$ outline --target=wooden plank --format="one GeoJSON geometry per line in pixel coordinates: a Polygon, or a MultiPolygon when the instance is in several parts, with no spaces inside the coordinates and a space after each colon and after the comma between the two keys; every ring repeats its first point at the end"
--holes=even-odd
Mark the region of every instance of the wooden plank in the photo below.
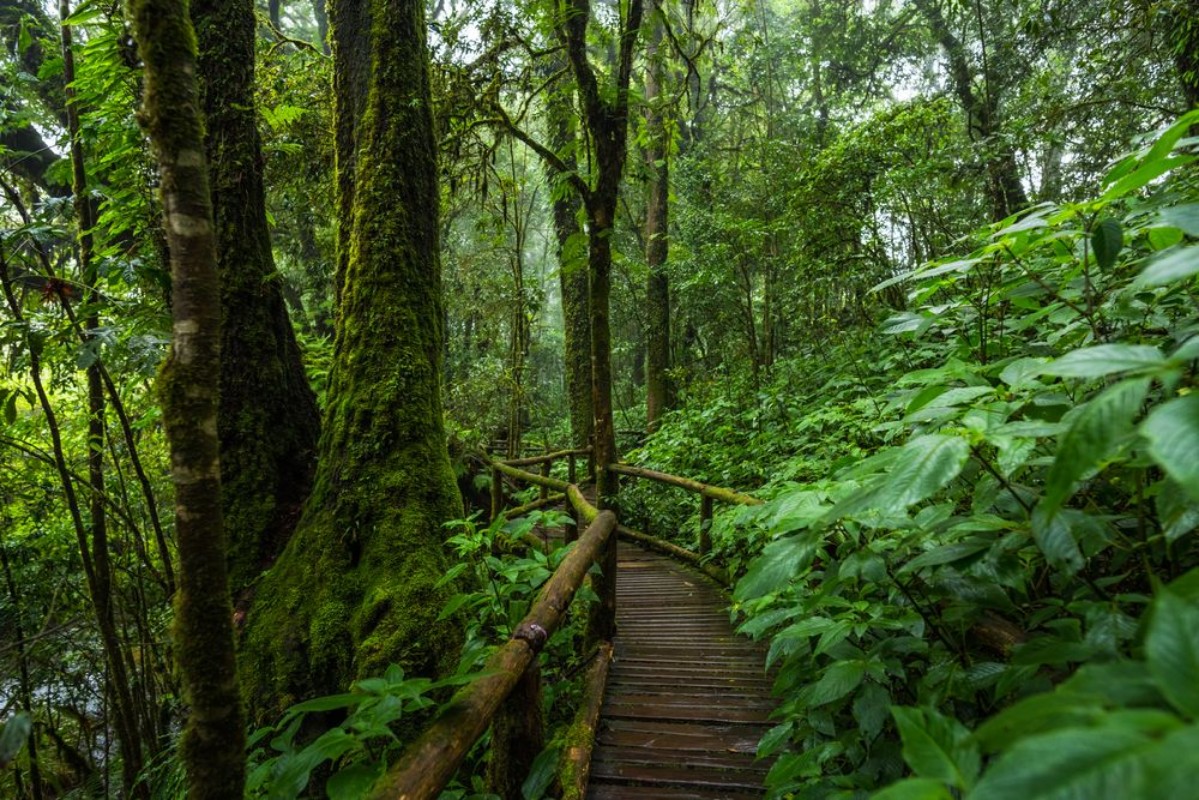
{"type": "Polygon", "coordinates": [[[735,790],[717,789],[699,790],[691,788],[651,787],[641,787],[597,782],[588,793],[589,800],[745,800],[749,798],[761,799],[762,791],[748,792],[739,792],[735,790]]]}
{"type": "Polygon", "coordinates": [[[761,781],[756,774],[733,770],[702,768],[687,769],[674,765],[648,765],[606,762],[592,763],[592,774],[595,779],[639,785],[703,789],[735,789],[743,791],[762,791],[761,781]]]}

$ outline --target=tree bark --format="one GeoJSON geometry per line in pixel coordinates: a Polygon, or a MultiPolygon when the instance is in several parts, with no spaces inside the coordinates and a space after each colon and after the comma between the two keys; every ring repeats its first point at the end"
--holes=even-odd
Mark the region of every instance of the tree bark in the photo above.
{"type": "Polygon", "coordinates": [[[647,284],[646,374],[646,427],[651,432],[656,429],[662,413],[674,406],[673,389],[669,372],[671,365],[670,332],[671,308],[669,279],[667,269],[669,238],[669,140],[664,117],[662,87],[665,71],[658,52],[663,36],[660,2],[654,2],[653,13],[655,17],[652,35],[646,47],[647,63],[645,83],[646,121],[649,142],[645,154],[650,176],[646,209],[645,234],[646,259],[649,272],[647,284]]]}
{"type": "Polygon", "coordinates": [[[432,674],[453,668],[463,634],[454,621],[436,619],[452,588],[437,586],[448,566],[441,524],[463,512],[447,450],[440,390],[444,338],[439,258],[438,179],[431,115],[423,3],[418,0],[335,0],[330,6],[335,58],[339,232],[339,296],[334,359],[314,488],[299,527],[273,568],[263,578],[248,619],[242,666],[249,700],[260,716],[269,716],[303,697],[343,690],[351,680],[397,662],[410,674],[432,674]]]}
{"type": "Polygon", "coordinates": [[[162,201],[171,256],[173,291],[173,343],[159,380],[164,423],[171,451],[172,477],[176,487],[176,532],[180,562],[174,633],[177,659],[190,712],[180,746],[191,800],[226,800],[243,796],[245,729],[238,694],[222,510],[218,428],[218,385],[211,377],[220,374],[220,334],[221,308],[217,253],[205,158],[196,64],[195,39],[185,0],[135,0],[130,7],[139,49],[145,68],[145,90],[142,117],[159,163],[162,201]]]}
{"type": "MultiPolygon", "coordinates": [[[[571,0],[563,28],[563,36],[595,154],[596,172],[592,187],[584,196],[589,226],[589,310],[591,326],[592,387],[594,422],[594,450],[596,462],[597,496],[601,508],[611,505],[615,499],[618,484],[604,467],[617,460],[612,403],[611,358],[611,336],[609,319],[611,246],[627,143],[629,91],[633,57],[640,29],[643,7],[642,0],[630,0],[620,38],[612,92],[602,92],[595,72],[588,59],[587,29],[590,18],[590,0],[571,0]]],[[[614,546],[612,556],[603,559],[605,569],[615,565],[614,546]]]]}
{"type": "MultiPolygon", "coordinates": [[[[546,169],[551,182],[559,180],[553,191],[552,210],[557,246],[564,328],[564,352],[566,391],[569,409],[573,447],[580,448],[590,445],[593,428],[593,413],[591,388],[590,319],[588,312],[588,273],[582,255],[581,233],[578,220],[581,204],[578,194],[558,179],[557,171],[547,165],[546,169]]],[[[550,150],[556,152],[570,171],[577,170],[576,150],[578,142],[570,89],[566,81],[561,79],[547,92],[546,111],[550,150]]],[[[556,64],[552,68],[556,73],[562,65],[556,64]]]]}
{"type": "Polygon", "coordinates": [[[311,485],[319,428],[319,413],[305,374],[273,258],[265,204],[261,143],[254,111],[255,27],[253,0],[192,0],[191,17],[197,34],[198,62],[221,291],[220,453],[224,518],[229,535],[231,588],[236,597],[277,557],[291,534],[311,485]]]}

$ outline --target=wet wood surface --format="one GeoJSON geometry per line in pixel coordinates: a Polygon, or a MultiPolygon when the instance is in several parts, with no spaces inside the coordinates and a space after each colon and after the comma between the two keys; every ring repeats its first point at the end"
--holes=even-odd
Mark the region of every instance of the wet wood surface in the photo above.
{"type": "Polygon", "coordinates": [[[677,561],[626,542],[619,543],[617,626],[615,649],[592,762],[588,796],[592,800],[703,800],[761,798],[768,764],[755,758],[758,740],[771,726],[771,681],[764,669],[764,648],[734,633],[728,617],[727,604],[714,581],[677,561]]]}

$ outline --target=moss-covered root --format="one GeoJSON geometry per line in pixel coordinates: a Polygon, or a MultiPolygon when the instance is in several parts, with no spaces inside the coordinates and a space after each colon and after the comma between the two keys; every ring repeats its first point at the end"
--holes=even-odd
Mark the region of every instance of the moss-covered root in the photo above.
{"type": "Polygon", "coordinates": [[[140,54],[146,68],[143,119],[158,159],[173,278],[173,346],[160,380],[160,392],[176,490],[176,533],[180,562],[175,627],[176,655],[191,713],[180,745],[191,800],[225,800],[242,796],[244,780],[244,727],[236,681],[232,621],[221,510],[217,426],[218,392],[211,379],[220,366],[219,332],[220,312],[216,254],[196,83],[195,40],[185,0],[133,0],[131,7],[140,54]]]}
{"type": "Polygon", "coordinates": [[[250,703],[265,718],[301,697],[342,690],[351,680],[397,662],[411,673],[429,674],[453,668],[463,635],[456,623],[436,619],[451,589],[436,586],[448,567],[442,524],[461,513],[461,502],[447,453],[440,388],[443,341],[437,210],[437,176],[430,107],[423,3],[418,0],[336,0],[330,4],[335,50],[335,84],[338,120],[337,167],[342,226],[339,232],[339,299],[335,357],[313,491],[297,531],[256,592],[243,647],[242,673],[250,703]]]}

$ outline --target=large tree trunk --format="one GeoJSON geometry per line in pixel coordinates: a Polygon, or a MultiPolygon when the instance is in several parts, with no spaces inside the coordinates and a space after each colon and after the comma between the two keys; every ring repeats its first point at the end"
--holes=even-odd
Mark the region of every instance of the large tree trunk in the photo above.
{"type": "Polygon", "coordinates": [[[658,52],[663,36],[663,22],[657,16],[662,11],[656,2],[653,32],[648,44],[645,90],[647,132],[649,139],[645,154],[650,175],[646,212],[645,233],[646,259],[649,272],[647,287],[648,322],[646,332],[646,418],[648,431],[655,431],[661,414],[673,406],[673,393],[669,371],[671,367],[670,332],[671,308],[667,263],[669,240],[669,143],[662,105],[662,83],[665,72],[658,52]]]}
{"type": "Polygon", "coordinates": [[[255,24],[253,0],[192,0],[191,13],[197,34],[207,153],[221,281],[222,321],[221,405],[218,419],[225,523],[230,534],[230,577],[235,597],[281,552],[295,525],[311,485],[320,416],[305,374],[273,259],[265,206],[261,144],[254,112],[255,24]]]}
{"type": "MultiPolygon", "coordinates": [[[[573,447],[581,448],[590,445],[593,428],[590,343],[591,339],[590,319],[588,311],[588,272],[582,253],[581,233],[578,219],[581,203],[577,192],[567,186],[557,186],[554,191],[552,205],[554,227],[556,236],[564,323],[564,353],[566,392],[569,409],[573,447]]],[[[578,144],[569,86],[565,80],[560,80],[548,92],[546,107],[549,146],[572,172],[577,169],[576,148],[578,144]]],[[[551,182],[558,179],[557,171],[546,166],[551,182]]],[[[553,70],[557,72],[561,65],[554,65],[553,70]]]]}
{"type": "Polygon", "coordinates": [[[175,627],[176,654],[190,711],[180,747],[191,800],[226,800],[243,796],[245,733],[237,686],[230,598],[221,505],[221,476],[217,427],[219,386],[212,378],[220,369],[220,295],[215,236],[202,138],[193,32],[185,0],[134,0],[131,9],[145,74],[143,118],[159,162],[163,206],[171,256],[173,295],[173,343],[159,381],[164,423],[171,451],[172,475],[176,488],[176,532],[180,562],[175,627]]]}
{"type": "Polygon", "coordinates": [[[418,0],[335,0],[330,6],[334,46],[338,136],[339,206],[343,214],[339,243],[341,269],[334,363],[314,488],[298,530],[256,593],[243,650],[243,674],[256,711],[268,715],[304,697],[344,689],[351,680],[397,662],[410,674],[433,674],[453,667],[463,634],[453,622],[436,619],[451,589],[436,586],[448,567],[441,525],[462,512],[446,446],[440,385],[444,336],[438,246],[438,183],[430,104],[423,4],[418,0]]]}

